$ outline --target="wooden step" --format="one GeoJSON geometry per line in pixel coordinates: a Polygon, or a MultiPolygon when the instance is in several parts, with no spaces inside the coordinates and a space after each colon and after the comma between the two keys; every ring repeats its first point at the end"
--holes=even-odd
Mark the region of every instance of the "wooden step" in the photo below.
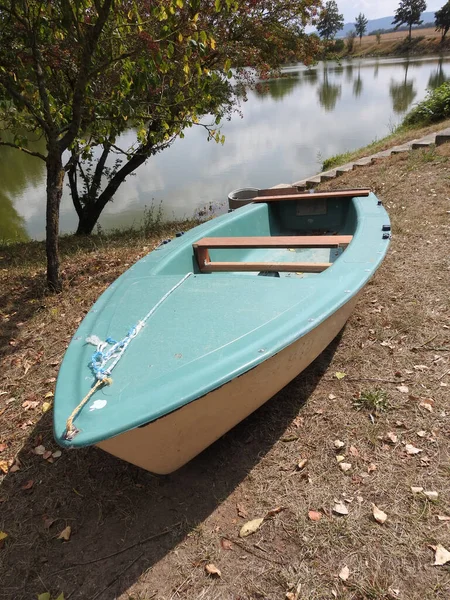
{"type": "Polygon", "coordinates": [[[233,271],[238,272],[256,272],[260,271],[281,272],[319,273],[325,270],[333,264],[331,263],[312,263],[304,262],[278,263],[256,262],[206,262],[200,268],[203,273],[233,271]]]}

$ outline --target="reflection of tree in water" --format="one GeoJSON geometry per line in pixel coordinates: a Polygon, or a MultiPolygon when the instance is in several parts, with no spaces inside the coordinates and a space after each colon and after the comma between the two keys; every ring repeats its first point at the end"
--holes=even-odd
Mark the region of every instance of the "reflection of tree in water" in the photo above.
{"type": "Polygon", "coordinates": [[[434,90],[435,89],[450,79],[447,75],[443,69],[443,56],[439,60],[437,69],[433,72],[430,75],[427,87],[434,90]]]}
{"type": "Polygon", "coordinates": [[[375,64],[374,73],[374,79],[376,79],[378,78],[379,68],[379,60],[377,60],[375,64]]]}
{"type": "Polygon", "coordinates": [[[353,64],[349,63],[350,64],[347,64],[345,69],[346,75],[346,80],[349,82],[351,82],[353,78],[353,64]]]}
{"type": "Polygon", "coordinates": [[[259,83],[255,86],[255,93],[261,98],[268,96],[277,101],[282,100],[285,96],[289,95],[293,92],[294,88],[301,84],[301,80],[298,74],[294,73],[288,77],[282,77],[259,83]]]}
{"type": "Polygon", "coordinates": [[[361,76],[361,70],[360,72],[361,67],[359,65],[358,71],[358,75],[356,79],[354,80],[353,85],[353,94],[356,98],[360,96],[362,92],[363,86],[363,82],[361,76]]]}
{"type": "Polygon", "coordinates": [[[391,80],[390,89],[390,93],[393,103],[393,110],[397,113],[404,113],[412,103],[417,94],[416,90],[414,88],[414,81],[408,81],[407,76],[408,75],[409,61],[404,64],[405,74],[403,82],[398,83],[391,80]]]}
{"type": "Polygon", "coordinates": [[[303,81],[310,84],[315,85],[318,81],[318,71],[315,67],[314,69],[311,68],[303,72],[303,81]]]}
{"type": "MultiPolygon", "coordinates": [[[[0,241],[23,241],[29,239],[25,226],[24,219],[17,212],[14,206],[14,199],[24,192],[27,187],[31,185],[37,186],[42,180],[44,173],[44,163],[40,159],[28,155],[18,150],[6,147],[0,147],[0,179],[1,183],[0,192],[0,241]]],[[[44,152],[44,142],[33,143],[33,150],[44,152]]],[[[6,134],[2,134],[3,140],[8,141],[6,134]]]]}
{"type": "Polygon", "coordinates": [[[341,85],[334,84],[329,82],[328,75],[328,70],[326,67],[324,70],[324,76],[322,84],[318,88],[318,95],[319,101],[322,107],[328,112],[333,111],[335,107],[337,102],[341,95],[341,85]]]}

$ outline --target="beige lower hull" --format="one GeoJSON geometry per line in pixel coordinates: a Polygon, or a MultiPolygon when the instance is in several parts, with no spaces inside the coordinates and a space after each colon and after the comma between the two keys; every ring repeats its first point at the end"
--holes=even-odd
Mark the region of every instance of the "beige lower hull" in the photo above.
{"type": "Polygon", "coordinates": [[[324,322],[291,345],[246,373],[219,388],[152,423],[98,443],[98,447],[120,458],[154,473],[163,474],[171,473],[182,466],[258,408],[286,385],[308,366],[327,346],[344,326],[356,303],[358,297],[354,297],[324,322]]]}

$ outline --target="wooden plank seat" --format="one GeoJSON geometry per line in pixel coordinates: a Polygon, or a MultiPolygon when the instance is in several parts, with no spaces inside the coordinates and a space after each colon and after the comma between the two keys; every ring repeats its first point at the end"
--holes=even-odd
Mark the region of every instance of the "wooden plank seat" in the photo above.
{"type": "Polygon", "coordinates": [[[333,199],[337,198],[348,199],[355,197],[367,197],[370,193],[370,189],[352,189],[348,190],[329,191],[309,193],[302,192],[292,193],[279,193],[274,191],[272,195],[268,195],[268,190],[259,190],[260,195],[248,200],[250,202],[254,202],[256,203],[261,202],[295,200],[333,199]]]}
{"type": "Polygon", "coordinates": [[[212,262],[209,255],[209,249],[268,248],[334,248],[348,245],[352,239],[351,235],[326,235],[322,236],[262,236],[202,238],[193,244],[194,252],[201,272],[228,271],[246,271],[321,272],[333,264],[331,263],[286,262],[280,263],[250,262],[212,262]]]}

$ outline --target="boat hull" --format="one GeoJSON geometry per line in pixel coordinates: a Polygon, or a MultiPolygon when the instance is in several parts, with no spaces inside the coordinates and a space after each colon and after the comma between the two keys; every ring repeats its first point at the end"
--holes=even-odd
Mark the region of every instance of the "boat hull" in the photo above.
{"type": "Polygon", "coordinates": [[[245,373],[203,396],[153,422],[97,443],[98,447],[119,458],[157,474],[167,474],[177,470],[266,402],[299,374],[329,345],[346,323],[358,299],[359,294],[352,298],[310,332],[276,354],[245,373]]]}

